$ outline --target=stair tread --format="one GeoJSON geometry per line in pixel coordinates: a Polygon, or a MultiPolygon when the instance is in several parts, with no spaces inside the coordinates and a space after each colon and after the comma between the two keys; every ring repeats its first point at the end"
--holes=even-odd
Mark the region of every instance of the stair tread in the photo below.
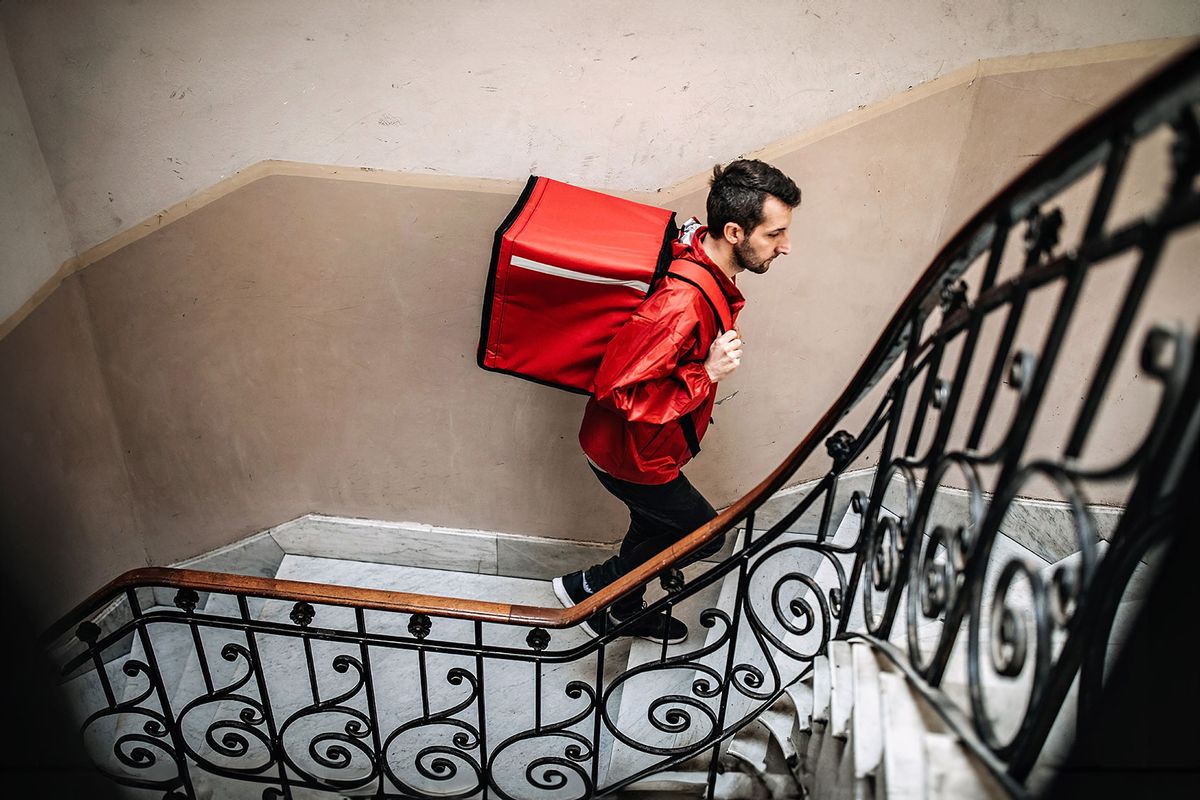
{"type": "Polygon", "coordinates": [[[834,640],[829,647],[830,673],[830,732],[836,737],[844,739],[848,736],[850,716],[853,705],[853,679],[851,649],[848,642],[834,640]]]}
{"type": "Polygon", "coordinates": [[[851,716],[854,776],[860,780],[878,769],[882,754],[880,693],[879,672],[874,653],[869,645],[859,642],[851,645],[853,689],[853,706],[851,716]]]}
{"type": "Polygon", "coordinates": [[[925,743],[912,733],[923,728],[921,716],[904,676],[884,671],[879,674],[881,694],[880,708],[882,748],[880,771],[877,780],[881,790],[881,796],[891,800],[923,800],[926,796],[925,743]]]}

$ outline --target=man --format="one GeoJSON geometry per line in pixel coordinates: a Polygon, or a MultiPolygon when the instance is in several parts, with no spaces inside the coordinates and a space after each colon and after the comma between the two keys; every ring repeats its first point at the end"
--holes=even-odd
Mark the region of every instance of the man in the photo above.
{"type": "MultiPolygon", "coordinates": [[[[618,554],[603,563],[553,579],[556,596],[567,606],[576,605],[716,516],[713,508],[680,471],[693,455],[710,422],[718,382],[732,374],[741,363],[743,343],[735,326],[722,333],[716,311],[697,286],[668,274],[609,343],[596,377],[595,391],[586,408],[578,439],[600,484],[629,507],[631,522],[618,554]]],[[[802,196],[794,182],[774,167],[757,160],[740,160],[714,168],[707,203],[707,226],[699,228],[688,242],[675,242],[674,258],[699,264],[711,273],[725,298],[734,322],[745,301],[734,281],[739,272],[766,273],[773,259],[790,251],[789,225],[802,196]]],[[[587,620],[583,630],[596,636],[643,608],[643,586],[587,620]]],[[[638,621],[627,633],[672,642],[685,640],[687,625],[664,614],[638,621]]],[[[723,543],[718,538],[693,555],[691,562],[715,554],[723,543]]]]}

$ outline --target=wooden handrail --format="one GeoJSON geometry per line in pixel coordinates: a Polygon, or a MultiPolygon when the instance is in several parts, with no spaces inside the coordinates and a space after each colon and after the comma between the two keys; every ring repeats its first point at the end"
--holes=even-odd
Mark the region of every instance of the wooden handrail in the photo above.
{"type": "Polygon", "coordinates": [[[125,572],[73,608],[41,636],[43,642],[53,642],[120,595],[136,587],[161,586],[321,604],[558,629],[576,625],[639,586],[650,581],[721,534],[731,532],[735,524],[777,492],[893,362],[904,326],[918,313],[928,313],[935,306],[948,270],[958,262],[969,261],[981,247],[980,234],[997,214],[1029,187],[1050,183],[1068,163],[1077,162],[1094,149],[1097,164],[1103,154],[1099,151],[1114,131],[1131,129],[1140,93],[1162,90],[1183,82],[1200,67],[1200,45],[1169,62],[1102,111],[1085,120],[1046,154],[1013,179],[957,231],[918,279],[840,396],[799,444],[770,475],[714,519],[576,606],[566,609],[471,600],[298,581],[159,567],[141,568],[125,572]]]}

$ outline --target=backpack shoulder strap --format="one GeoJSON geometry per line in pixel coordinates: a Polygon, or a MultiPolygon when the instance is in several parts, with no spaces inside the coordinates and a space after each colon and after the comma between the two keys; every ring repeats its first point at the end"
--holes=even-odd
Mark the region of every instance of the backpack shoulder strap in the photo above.
{"type": "Polygon", "coordinates": [[[671,263],[668,274],[695,287],[705,299],[712,310],[716,322],[722,333],[732,328],[732,313],[728,303],[715,278],[705,267],[691,261],[680,259],[671,263]]]}
{"type": "MultiPolygon", "coordinates": [[[[693,286],[706,301],[712,311],[714,320],[722,333],[732,328],[732,313],[728,303],[715,278],[706,268],[694,262],[682,258],[671,263],[668,273],[674,277],[693,286]]],[[[689,412],[678,419],[684,437],[693,458],[700,453],[700,445],[693,415],[689,412]]]]}

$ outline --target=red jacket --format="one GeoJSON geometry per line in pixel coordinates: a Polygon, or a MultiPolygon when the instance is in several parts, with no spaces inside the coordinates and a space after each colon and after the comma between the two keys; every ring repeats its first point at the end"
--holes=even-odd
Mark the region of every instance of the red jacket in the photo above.
{"type": "MultiPolygon", "coordinates": [[[[716,389],[703,367],[713,340],[719,335],[719,324],[703,295],[692,285],[667,275],[660,286],[644,301],[609,343],[595,379],[595,392],[586,407],[578,439],[584,451],[595,466],[616,478],[640,484],[662,484],[674,479],[692,455],[678,420],[691,413],[700,440],[710,424],[716,389]]],[[[707,256],[701,245],[707,229],[699,228],[689,246],[676,242],[673,256],[702,265],[713,274],[726,297],[734,321],[746,301],[732,280],[707,256]]]]}

